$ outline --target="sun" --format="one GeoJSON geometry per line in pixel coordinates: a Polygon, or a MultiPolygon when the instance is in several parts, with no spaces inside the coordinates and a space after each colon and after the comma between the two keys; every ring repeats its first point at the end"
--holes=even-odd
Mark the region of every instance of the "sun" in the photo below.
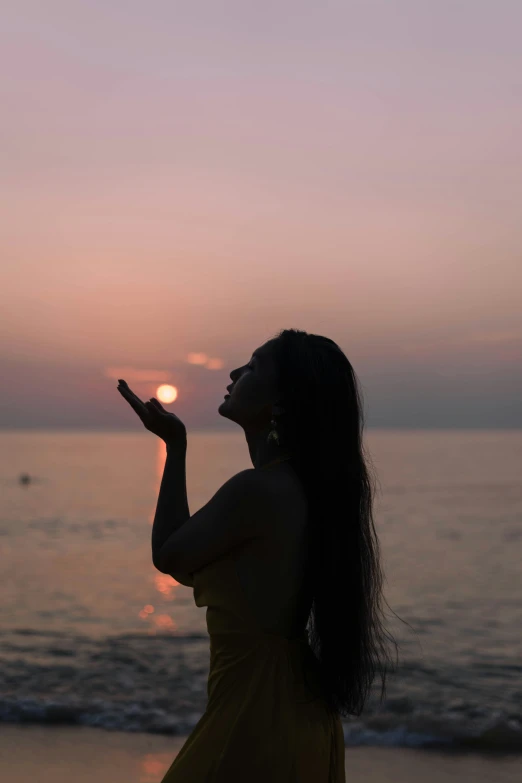
{"type": "Polygon", "coordinates": [[[158,387],[156,391],[156,395],[159,401],[166,404],[171,403],[176,399],[178,395],[178,391],[176,387],[167,384],[163,384],[158,387]]]}

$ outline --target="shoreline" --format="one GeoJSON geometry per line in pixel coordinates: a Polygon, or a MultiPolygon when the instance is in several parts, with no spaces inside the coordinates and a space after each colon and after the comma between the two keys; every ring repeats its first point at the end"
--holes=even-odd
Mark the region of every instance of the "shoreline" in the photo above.
{"type": "MultiPolygon", "coordinates": [[[[3,723],[0,727],[0,779],[14,783],[69,783],[73,780],[77,783],[154,783],[159,783],[185,741],[187,736],[121,732],[83,726],[43,726],[36,724],[17,724],[3,723]]],[[[403,783],[439,783],[443,780],[448,783],[513,783],[522,780],[522,755],[507,753],[466,750],[417,749],[398,747],[358,746],[345,749],[346,783],[390,783],[399,779],[403,783]]]]}

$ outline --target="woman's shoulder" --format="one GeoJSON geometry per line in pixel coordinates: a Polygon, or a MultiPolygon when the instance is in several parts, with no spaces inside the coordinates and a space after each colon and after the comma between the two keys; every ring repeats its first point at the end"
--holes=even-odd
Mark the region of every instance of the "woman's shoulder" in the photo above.
{"type": "Polygon", "coordinates": [[[255,471],[263,475],[260,479],[270,496],[277,511],[277,517],[279,521],[285,521],[291,531],[295,525],[301,526],[307,522],[308,503],[306,493],[302,481],[290,465],[286,463],[281,463],[269,470],[255,471]]]}
{"type": "Polygon", "coordinates": [[[272,468],[264,469],[248,468],[234,475],[226,484],[230,484],[243,499],[253,513],[257,511],[266,531],[266,519],[270,518],[278,530],[285,529],[292,531],[295,525],[301,526],[306,523],[308,507],[307,497],[301,480],[288,463],[280,463],[272,468]]]}

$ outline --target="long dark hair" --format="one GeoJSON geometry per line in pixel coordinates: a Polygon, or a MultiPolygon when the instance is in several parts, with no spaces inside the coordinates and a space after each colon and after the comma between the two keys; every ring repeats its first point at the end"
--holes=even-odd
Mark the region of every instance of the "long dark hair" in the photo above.
{"type": "Polygon", "coordinates": [[[362,397],[359,382],[350,361],[336,343],[329,338],[294,329],[283,329],[271,341],[279,382],[279,398],[284,411],[277,419],[281,445],[293,455],[290,463],[302,481],[308,498],[311,541],[311,578],[313,582],[313,600],[308,626],[309,643],[317,662],[324,695],[330,707],[342,716],[361,715],[377,672],[381,675],[381,702],[386,693],[386,671],[392,663],[385,639],[397,643],[384,627],[382,615],[382,591],[384,577],[380,561],[380,548],[373,521],[374,478],[371,460],[364,447],[362,436],[364,421],[362,397]]]}

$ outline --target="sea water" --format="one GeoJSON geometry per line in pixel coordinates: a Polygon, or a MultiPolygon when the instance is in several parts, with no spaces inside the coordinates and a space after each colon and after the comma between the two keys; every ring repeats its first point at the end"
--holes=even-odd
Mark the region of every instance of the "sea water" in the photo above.
{"type": "MultiPolygon", "coordinates": [[[[209,652],[204,610],[194,606],[192,589],[157,571],[151,561],[151,528],[165,455],[163,443],[149,433],[47,432],[0,432],[0,721],[79,724],[119,730],[187,734],[205,711],[209,652]]],[[[522,430],[368,430],[364,438],[379,480],[374,512],[385,576],[386,626],[399,644],[397,671],[388,675],[386,700],[379,702],[380,678],[362,716],[343,719],[346,744],[446,745],[522,749],[522,430]]],[[[187,487],[191,514],[198,510],[231,475],[251,465],[243,432],[188,432],[187,487]]]]}

